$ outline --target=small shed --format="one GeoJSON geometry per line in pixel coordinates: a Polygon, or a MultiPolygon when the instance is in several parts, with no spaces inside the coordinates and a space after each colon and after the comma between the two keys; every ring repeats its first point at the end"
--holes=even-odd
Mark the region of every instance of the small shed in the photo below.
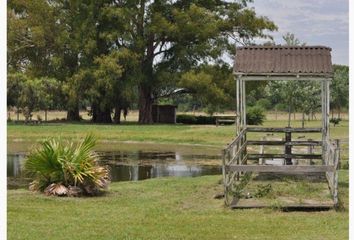
{"type": "Polygon", "coordinates": [[[329,103],[330,99],[329,86],[333,76],[331,57],[331,48],[323,46],[250,46],[237,48],[236,53],[233,72],[236,80],[236,137],[223,151],[223,169],[225,204],[230,206],[235,200],[232,194],[242,175],[254,172],[260,173],[265,172],[290,174],[325,173],[333,198],[334,206],[338,205],[338,178],[337,171],[339,154],[337,146],[330,141],[329,134],[329,103]],[[246,119],[246,81],[270,81],[272,80],[301,81],[317,81],[321,83],[322,125],[315,128],[270,127],[255,127],[247,126],[246,119]],[[285,134],[281,140],[251,140],[247,137],[247,133],[268,133],[285,134]],[[279,146],[284,152],[277,153],[271,152],[267,153],[263,152],[256,154],[249,151],[248,146],[279,146]],[[292,134],[321,133],[321,139],[317,141],[309,140],[296,141],[292,140],[292,134]],[[305,146],[309,147],[320,146],[321,154],[315,153],[301,154],[291,150],[296,146],[305,146]],[[298,165],[292,160],[305,160],[316,159],[322,160],[319,164],[298,165]],[[283,160],[283,165],[268,165],[263,159],[283,160]]]}
{"type": "Polygon", "coordinates": [[[166,123],[175,124],[176,122],[176,110],[177,106],[175,105],[153,105],[152,108],[152,114],[153,122],[156,123],[166,123]]]}

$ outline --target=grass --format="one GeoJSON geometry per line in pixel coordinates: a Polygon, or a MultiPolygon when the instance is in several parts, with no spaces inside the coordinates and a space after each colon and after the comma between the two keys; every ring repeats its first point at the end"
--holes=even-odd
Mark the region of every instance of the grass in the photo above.
{"type": "Polygon", "coordinates": [[[288,239],[347,239],[349,223],[348,216],[348,171],[340,171],[339,177],[340,195],[345,210],[340,211],[310,212],[282,212],[270,209],[238,210],[229,210],[223,207],[223,200],[212,199],[215,193],[222,191],[222,186],[218,183],[222,176],[209,176],[193,178],[168,178],[154,179],[137,182],[121,182],[111,184],[110,192],[103,197],[91,198],[61,198],[49,197],[24,190],[8,190],[8,239],[42,239],[44,235],[46,239],[162,239],[288,239]]]}
{"type": "MultiPolygon", "coordinates": [[[[178,124],[174,125],[157,124],[151,125],[123,124],[122,125],[98,124],[51,123],[38,125],[28,125],[8,123],[8,143],[14,142],[25,141],[31,142],[40,140],[49,137],[60,135],[65,138],[77,140],[85,136],[87,132],[91,132],[97,136],[100,141],[114,141],[118,142],[127,141],[135,141],[139,142],[146,141],[157,143],[177,143],[181,144],[186,143],[190,144],[213,145],[221,147],[230,142],[234,136],[235,126],[222,126],[218,127],[211,125],[182,125],[178,124]]],[[[348,121],[343,121],[339,126],[331,127],[331,138],[348,139],[348,121]]],[[[320,121],[312,121],[307,123],[307,127],[320,126],[320,121]]],[[[264,123],[263,127],[274,126],[274,121],[269,120],[264,123]]],[[[276,126],[286,126],[286,121],[277,120],[276,126]]],[[[259,138],[265,134],[250,134],[251,137],[259,138]]],[[[320,135],[310,134],[306,137],[316,139],[320,135]]],[[[300,121],[295,121],[292,125],[296,127],[300,125],[300,121]]],[[[294,134],[295,139],[300,134],[294,134]]]]}
{"type": "MultiPolygon", "coordinates": [[[[349,202],[348,197],[349,176],[348,171],[342,170],[339,174],[339,194],[342,207],[341,211],[315,212],[295,212],[285,213],[274,209],[232,210],[224,208],[223,201],[214,199],[212,195],[222,192],[221,176],[210,176],[191,178],[163,178],[134,182],[124,182],[112,183],[109,191],[104,197],[90,198],[56,198],[30,192],[24,189],[8,190],[7,205],[8,239],[45,239],[201,239],[316,239],[347,239],[349,226],[348,211],[349,202]]],[[[28,151],[31,144],[48,137],[59,136],[76,141],[80,140],[90,131],[98,137],[101,149],[128,147],[122,143],[138,142],[138,148],[146,148],[145,142],[155,143],[147,147],[161,149],[166,146],[186,145],[185,149],[199,148],[209,150],[218,151],[234,138],[234,126],[161,125],[139,125],[128,122],[121,125],[54,123],[36,125],[8,124],[8,152],[28,151]]],[[[322,185],[301,184],[296,187],[286,182],[285,185],[274,185],[274,190],[281,189],[284,196],[293,195],[307,197],[321,197],[322,185]]],[[[348,121],[342,121],[339,126],[331,127],[331,138],[340,138],[348,143],[348,121]]],[[[265,122],[264,126],[286,127],[287,123],[285,119],[275,121],[271,119],[265,122]]],[[[320,121],[306,122],[306,127],[320,126],[320,121]]],[[[301,121],[295,120],[292,126],[301,127],[301,121]]],[[[259,140],[264,134],[249,136],[259,140]]],[[[305,137],[316,139],[319,135],[311,134],[305,137]]],[[[293,134],[294,139],[302,136],[293,134]]],[[[349,155],[343,155],[344,159],[349,155]]]]}

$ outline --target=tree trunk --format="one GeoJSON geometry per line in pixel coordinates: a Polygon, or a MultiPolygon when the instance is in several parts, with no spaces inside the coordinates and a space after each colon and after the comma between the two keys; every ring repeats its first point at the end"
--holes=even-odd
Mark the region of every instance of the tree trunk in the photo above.
{"type": "Polygon", "coordinates": [[[68,108],[67,115],[67,121],[80,121],[79,109],[78,105],[77,107],[69,109],[68,108]]]}
{"type": "Polygon", "coordinates": [[[290,127],[291,115],[291,108],[289,104],[288,111],[288,127],[290,127]]]}
{"type": "Polygon", "coordinates": [[[340,118],[341,116],[341,109],[342,108],[338,107],[338,117],[336,118],[340,118]]]}
{"type": "Polygon", "coordinates": [[[17,113],[17,122],[19,122],[19,115],[20,111],[18,107],[16,107],[17,113]]]}
{"type": "Polygon", "coordinates": [[[117,105],[115,108],[114,113],[114,117],[113,119],[114,123],[119,124],[121,123],[121,107],[117,105]]]}
{"type": "Polygon", "coordinates": [[[96,104],[92,104],[92,121],[95,123],[112,123],[111,112],[111,111],[110,107],[106,106],[103,110],[96,104]]]}
{"type": "Polygon", "coordinates": [[[45,109],[45,122],[47,122],[47,109],[45,109]]]}
{"type": "Polygon", "coordinates": [[[139,123],[142,124],[149,124],[153,123],[152,114],[152,107],[153,101],[152,94],[150,90],[151,89],[145,89],[142,87],[140,87],[139,90],[139,123]]]}
{"type": "Polygon", "coordinates": [[[304,128],[305,117],[305,113],[303,111],[302,116],[302,128],[304,128]]]}

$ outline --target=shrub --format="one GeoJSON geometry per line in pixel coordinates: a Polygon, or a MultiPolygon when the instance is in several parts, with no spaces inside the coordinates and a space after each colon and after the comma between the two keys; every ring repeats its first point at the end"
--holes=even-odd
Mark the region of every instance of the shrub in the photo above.
{"type": "Polygon", "coordinates": [[[107,167],[103,167],[98,164],[99,156],[92,150],[96,141],[92,135],[88,135],[82,142],[76,145],[72,143],[64,143],[62,140],[53,138],[42,142],[39,147],[33,150],[26,159],[24,167],[25,173],[35,178],[30,185],[30,190],[43,192],[48,195],[68,196],[95,195],[106,189],[109,183],[109,172],[107,167]]]}
{"type": "Polygon", "coordinates": [[[266,118],[264,111],[264,109],[258,106],[253,106],[255,107],[250,107],[247,109],[246,120],[248,125],[262,125],[264,121],[266,118]]]}
{"type": "Polygon", "coordinates": [[[176,123],[191,124],[199,124],[203,125],[208,124],[215,124],[216,122],[216,117],[214,116],[196,116],[184,114],[180,114],[182,115],[177,115],[176,123]]]}
{"type": "Polygon", "coordinates": [[[192,115],[182,114],[181,115],[177,115],[176,120],[177,123],[190,124],[196,124],[196,117],[192,115]]]}
{"type": "Polygon", "coordinates": [[[332,122],[334,127],[339,124],[342,119],[340,118],[331,118],[330,121],[331,124],[332,122]]]}
{"type": "Polygon", "coordinates": [[[256,102],[256,106],[262,107],[263,108],[269,110],[273,107],[272,106],[271,102],[267,99],[261,99],[256,102]]]}

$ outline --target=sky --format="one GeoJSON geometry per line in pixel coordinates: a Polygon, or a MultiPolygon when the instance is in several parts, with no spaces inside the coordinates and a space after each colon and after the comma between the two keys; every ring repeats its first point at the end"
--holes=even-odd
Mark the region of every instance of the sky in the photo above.
{"type": "Polygon", "coordinates": [[[278,32],[272,32],[276,44],[284,44],[282,36],[289,32],[295,34],[295,37],[309,45],[324,45],[332,48],[332,63],[337,64],[349,65],[349,0],[255,0],[248,6],[254,7],[257,14],[268,17],[271,20],[278,26],[278,32]]]}

